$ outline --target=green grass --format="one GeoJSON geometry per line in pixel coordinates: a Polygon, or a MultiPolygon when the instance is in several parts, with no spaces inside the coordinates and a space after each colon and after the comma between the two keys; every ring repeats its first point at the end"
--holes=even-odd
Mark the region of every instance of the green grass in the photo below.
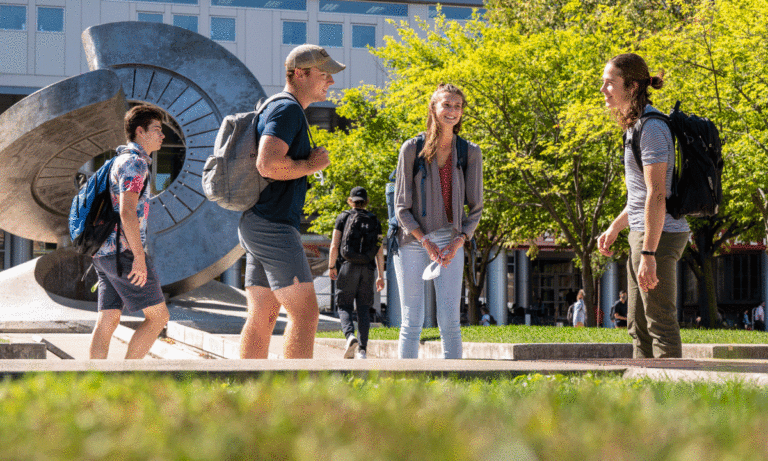
{"type": "MultiPolygon", "coordinates": [[[[466,342],[517,343],[581,343],[585,342],[600,343],[628,343],[632,341],[625,329],[583,328],[510,325],[506,326],[482,327],[478,326],[462,327],[462,339],[466,342]]],[[[682,329],[681,334],[683,343],[748,344],[761,344],[768,343],[768,333],[742,330],[731,330],[717,329],[713,330],[697,329],[682,329]]],[[[397,340],[399,335],[399,328],[371,328],[369,338],[375,340],[397,340]]],[[[440,340],[438,328],[429,328],[422,331],[422,340],[429,341],[436,341],[440,340]]],[[[339,330],[327,332],[318,332],[316,337],[335,338],[344,338],[343,333],[339,330]]]]}
{"type": "Polygon", "coordinates": [[[756,460],[768,458],[768,390],[734,382],[723,384],[690,384],[629,381],[616,377],[548,377],[534,375],[496,381],[414,378],[389,378],[373,376],[365,379],[332,375],[313,377],[270,376],[239,382],[194,378],[180,381],[151,375],[43,374],[0,383],[0,459],[35,460],[159,459],[172,460],[276,459],[297,460],[580,460],[632,459],[675,460],[756,460]]]}

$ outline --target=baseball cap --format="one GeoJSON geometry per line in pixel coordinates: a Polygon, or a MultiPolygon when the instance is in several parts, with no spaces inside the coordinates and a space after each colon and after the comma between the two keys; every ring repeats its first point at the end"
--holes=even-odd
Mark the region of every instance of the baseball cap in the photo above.
{"type": "Polygon", "coordinates": [[[353,201],[363,201],[368,202],[368,197],[366,189],[360,186],[356,186],[351,190],[349,198],[353,201]]]}
{"type": "Polygon", "coordinates": [[[318,68],[320,71],[334,74],[344,70],[346,66],[336,61],[320,46],[309,44],[304,44],[295,48],[291,51],[286,59],[285,65],[288,71],[298,68],[304,69],[314,67],[318,68]]]}

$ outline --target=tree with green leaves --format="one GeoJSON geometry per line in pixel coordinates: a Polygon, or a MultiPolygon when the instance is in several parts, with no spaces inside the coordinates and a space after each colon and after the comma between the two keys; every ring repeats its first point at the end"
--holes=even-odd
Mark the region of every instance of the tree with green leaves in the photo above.
{"type": "Polygon", "coordinates": [[[714,2],[705,2],[695,7],[683,5],[684,19],[674,28],[661,31],[643,42],[643,48],[656,67],[666,71],[670,89],[658,97],[657,107],[672,107],[676,100],[683,101],[682,110],[711,118],[717,126],[724,143],[723,203],[717,216],[701,219],[688,219],[692,232],[692,243],[682,257],[697,277],[700,309],[703,323],[712,327],[716,326],[718,304],[714,270],[716,257],[735,240],[748,241],[763,240],[767,229],[760,225],[760,209],[766,210],[768,202],[759,195],[767,186],[766,176],[755,172],[765,172],[768,165],[768,128],[765,99],[768,46],[768,4],[760,0],[721,0],[714,2]]]}

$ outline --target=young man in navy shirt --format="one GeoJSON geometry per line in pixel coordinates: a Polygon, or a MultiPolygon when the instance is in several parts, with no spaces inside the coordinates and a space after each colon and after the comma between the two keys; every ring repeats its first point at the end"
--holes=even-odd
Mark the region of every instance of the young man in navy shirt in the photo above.
{"type": "Polygon", "coordinates": [[[313,280],[299,233],[299,226],[307,189],[307,177],[326,168],[330,163],[327,150],[323,147],[312,148],[304,110],[310,103],[325,101],[329,87],[335,82],[332,75],[344,69],[344,65],[333,60],[324,49],[318,46],[306,44],[295,48],[286,59],[286,83],[284,90],[293,98],[273,101],[260,115],[257,127],[260,137],[256,166],[263,177],[275,180],[262,191],[258,202],[242,216],[239,227],[240,242],[246,251],[245,283],[248,306],[248,316],[241,335],[240,358],[267,358],[271,336],[281,305],[286,309],[291,323],[283,335],[285,339],[283,353],[284,358],[312,358],[319,311],[313,280]]]}

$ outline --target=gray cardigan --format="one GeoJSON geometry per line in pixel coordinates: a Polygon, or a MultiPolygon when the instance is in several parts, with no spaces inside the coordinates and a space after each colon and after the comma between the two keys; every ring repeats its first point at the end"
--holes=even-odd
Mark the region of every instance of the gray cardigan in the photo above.
{"type": "MultiPolygon", "coordinates": [[[[413,167],[416,154],[416,143],[415,138],[407,141],[401,146],[396,173],[395,192],[395,213],[401,226],[397,236],[399,245],[407,244],[415,240],[411,232],[418,228],[425,234],[450,226],[444,208],[438,165],[436,160],[426,164],[427,175],[425,183],[425,195],[421,189],[421,172],[414,176],[413,167]],[[422,204],[422,195],[427,199],[422,204]],[[426,211],[426,216],[422,216],[422,210],[426,211]]],[[[455,167],[452,177],[452,207],[453,213],[452,226],[455,236],[464,233],[471,239],[480,219],[483,207],[483,182],[481,149],[475,144],[469,142],[466,176],[466,186],[463,171],[457,166],[456,136],[454,135],[452,146],[451,161],[455,167]],[[465,214],[465,191],[469,214],[465,214]]]]}

